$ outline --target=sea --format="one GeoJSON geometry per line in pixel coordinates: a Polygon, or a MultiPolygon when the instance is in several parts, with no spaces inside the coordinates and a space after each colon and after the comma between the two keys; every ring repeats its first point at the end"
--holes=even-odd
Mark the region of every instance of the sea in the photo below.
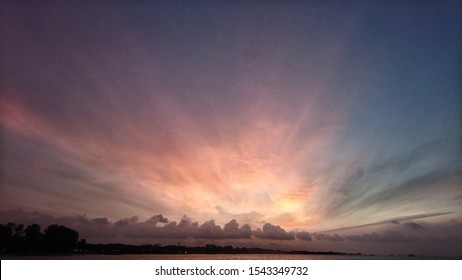
{"type": "Polygon", "coordinates": [[[0,256],[0,259],[5,260],[441,260],[460,259],[462,258],[416,256],[385,256],[363,255],[329,255],[307,254],[119,254],[110,255],[100,254],[83,254],[81,255],[56,255],[34,256],[0,256]]]}

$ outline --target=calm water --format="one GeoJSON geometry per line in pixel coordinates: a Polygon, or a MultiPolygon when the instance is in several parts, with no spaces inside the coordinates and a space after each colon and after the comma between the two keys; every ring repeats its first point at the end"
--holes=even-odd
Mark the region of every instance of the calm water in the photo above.
{"type": "Polygon", "coordinates": [[[58,256],[1,256],[0,259],[10,259],[25,260],[29,259],[44,260],[376,260],[417,259],[452,259],[450,258],[420,257],[392,256],[377,256],[355,255],[307,255],[285,254],[186,254],[182,255],[178,254],[129,254],[125,255],[80,255],[58,256]]]}

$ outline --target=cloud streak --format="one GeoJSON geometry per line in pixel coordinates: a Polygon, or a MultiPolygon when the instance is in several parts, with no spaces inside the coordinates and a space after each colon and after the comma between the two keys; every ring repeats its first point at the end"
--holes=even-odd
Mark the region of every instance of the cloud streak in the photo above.
{"type": "MultiPolygon", "coordinates": [[[[400,222],[413,220],[440,216],[451,214],[453,212],[444,212],[440,213],[433,213],[421,214],[405,216],[398,217],[381,221],[377,222],[353,226],[339,228],[323,231],[324,232],[344,231],[348,230],[364,228],[365,227],[369,227],[388,224],[397,223],[399,224],[400,222]]],[[[412,225],[409,227],[418,227],[417,224],[410,223],[406,223],[406,225],[412,225]]]]}

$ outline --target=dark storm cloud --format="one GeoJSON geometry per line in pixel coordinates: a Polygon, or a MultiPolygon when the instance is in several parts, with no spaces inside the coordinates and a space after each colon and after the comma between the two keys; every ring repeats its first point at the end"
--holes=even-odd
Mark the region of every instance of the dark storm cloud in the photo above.
{"type": "Polygon", "coordinates": [[[241,227],[239,227],[239,225],[235,219],[232,220],[226,224],[225,224],[223,228],[224,238],[234,239],[239,238],[251,238],[252,233],[250,225],[246,224],[245,224],[241,227]]]}
{"type": "Polygon", "coordinates": [[[121,219],[115,222],[115,225],[118,226],[129,226],[129,225],[137,223],[137,222],[139,218],[136,216],[134,216],[130,218],[121,219]]]}
{"type": "Polygon", "coordinates": [[[302,232],[297,232],[295,236],[297,239],[307,241],[311,241],[313,239],[311,234],[309,232],[301,231],[302,232]]]}
{"type": "Polygon", "coordinates": [[[331,241],[343,241],[344,239],[343,237],[337,234],[332,235],[320,233],[313,233],[314,237],[318,240],[331,241]]]}
{"type": "Polygon", "coordinates": [[[160,223],[167,223],[169,222],[168,219],[161,214],[156,215],[152,216],[149,220],[146,221],[146,223],[155,224],[153,225],[160,223]]]}
{"type": "Polygon", "coordinates": [[[109,224],[109,220],[105,217],[101,218],[95,218],[91,219],[91,221],[99,225],[107,225],[109,224]]]}
{"type": "Polygon", "coordinates": [[[224,225],[223,229],[218,225],[216,225],[214,219],[203,223],[197,230],[193,236],[196,238],[203,239],[250,239],[252,235],[251,227],[247,224],[240,227],[236,220],[234,219],[224,225]]]}
{"type": "Polygon", "coordinates": [[[196,238],[207,239],[220,239],[224,238],[223,231],[220,226],[216,225],[214,220],[210,220],[205,222],[199,227],[197,232],[195,235],[196,238]]]}
{"type": "Polygon", "coordinates": [[[449,242],[450,244],[455,245],[458,243],[462,243],[462,237],[459,235],[460,231],[457,233],[455,233],[451,235],[441,237],[437,236],[438,237],[428,236],[423,239],[423,241],[429,242],[444,243],[445,243],[449,242]]]}
{"type": "Polygon", "coordinates": [[[261,230],[259,229],[253,232],[253,235],[259,238],[265,239],[282,240],[293,240],[294,238],[294,233],[288,232],[287,233],[284,229],[277,225],[273,225],[269,223],[266,223],[261,230]]]}

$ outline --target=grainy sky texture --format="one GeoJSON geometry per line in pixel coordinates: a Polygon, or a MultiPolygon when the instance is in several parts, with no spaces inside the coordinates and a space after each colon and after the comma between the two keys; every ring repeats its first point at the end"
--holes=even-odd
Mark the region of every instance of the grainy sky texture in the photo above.
{"type": "Polygon", "coordinates": [[[413,249],[428,254],[460,254],[462,250],[462,95],[462,5],[459,1],[280,1],[1,1],[1,154],[0,221],[61,221],[78,228],[91,239],[155,240],[171,236],[178,238],[261,241],[271,239],[270,248],[292,242],[294,247],[382,252],[391,253],[389,243],[404,242],[413,249]],[[114,230],[125,224],[130,231],[114,230]],[[106,231],[97,226],[112,228],[106,231]]]}

